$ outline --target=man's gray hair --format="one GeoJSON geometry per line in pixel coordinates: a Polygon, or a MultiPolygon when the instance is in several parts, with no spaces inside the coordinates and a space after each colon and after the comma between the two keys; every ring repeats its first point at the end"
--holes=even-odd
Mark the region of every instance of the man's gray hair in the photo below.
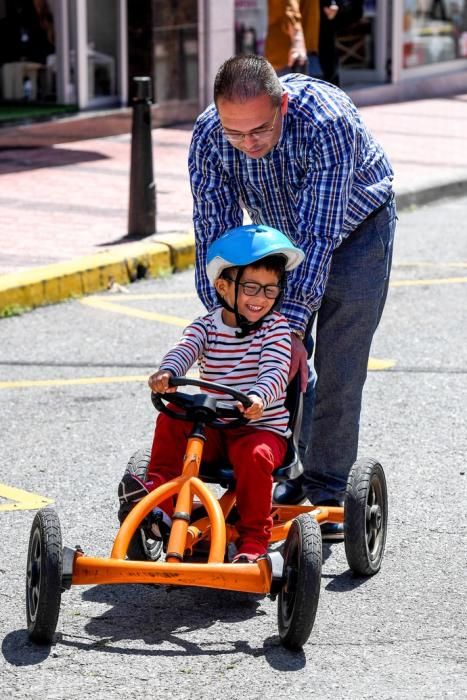
{"type": "Polygon", "coordinates": [[[282,86],[272,66],[264,57],[255,55],[238,55],[226,60],[218,70],[214,83],[214,101],[217,107],[218,100],[221,98],[231,102],[244,102],[250,99],[266,94],[270,96],[274,106],[279,106],[283,92],[282,86]]]}

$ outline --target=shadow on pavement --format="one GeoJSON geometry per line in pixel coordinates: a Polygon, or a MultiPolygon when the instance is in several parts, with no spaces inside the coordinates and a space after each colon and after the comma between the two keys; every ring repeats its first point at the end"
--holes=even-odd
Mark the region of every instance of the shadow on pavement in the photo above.
{"type": "Polygon", "coordinates": [[[43,168],[48,168],[66,166],[86,162],[90,162],[108,160],[108,156],[102,154],[95,151],[78,150],[72,149],[47,147],[31,147],[9,148],[0,146],[0,175],[23,172],[43,168]]]}
{"type": "Polygon", "coordinates": [[[41,663],[49,656],[51,649],[50,645],[42,646],[36,645],[29,641],[28,635],[26,629],[12,631],[4,637],[2,644],[2,652],[3,656],[7,662],[14,666],[33,666],[41,663]]]}
{"type": "Polygon", "coordinates": [[[112,586],[112,585],[90,587],[82,593],[83,603],[96,602],[112,606],[99,616],[90,619],[81,632],[57,633],[55,645],[40,647],[29,642],[26,630],[17,630],[7,635],[3,641],[2,650],[5,660],[15,666],[26,666],[39,664],[47,658],[53,647],[66,647],[82,651],[101,651],[113,654],[170,658],[191,656],[228,657],[240,653],[255,657],[264,657],[271,667],[283,671],[296,671],[302,669],[306,663],[304,652],[292,652],[282,647],[278,636],[270,636],[259,646],[252,645],[249,639],[237,639],[238,629],[230,636],[227,628],[213,640],[213,635],[208,635],[200,642],[192,642],[184,636],[196,630],[206,630],[218,622],[227,625],[242,622],[271,613],[275,615],[275,608],[267,612],[259,607],[262,596],[218,590],[141,585],[112,586]],[[148,646],[119,644],[125,641],[131,642],[139,641],[148,646]]]}

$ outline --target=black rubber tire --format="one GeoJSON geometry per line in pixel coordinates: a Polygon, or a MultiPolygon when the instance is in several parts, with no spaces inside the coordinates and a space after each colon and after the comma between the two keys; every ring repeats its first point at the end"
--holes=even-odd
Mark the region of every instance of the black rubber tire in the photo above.
{"type": "MultiPolygon", "coordinates": [[[[163,546],[162,542],[147,538],[142,527],[135,532],[128,548],[127,555],[129,559],[139,561],[157,561],[161,558],[163,551],[163,546]]],[[[143,448],[134,453],[130,459],[124,473],[129,473],[138,477],[144,482],[147,480],[147,474],[151,451],[143,448]]]]}
{"type": "Polygon", "coordinates": [[[59,519],[56,511],[51,508],[45,508],[38,511],[35,516],[31,528],[28,551],[26,585],[26,608],[28,635],[31,641],[41,644],[51,644],[56,630],[60,608],[62,588],[62,562],[63,556],[61,531],[59,519]]]}
{"type": "Polygon", "coordinates": [[[383,469],[379,462],[370,458],[364,458],[355,462],[349,474],[344,503],[344,537],[346,557],[349,567],[355,574],[367,576],[376,574],[380,569],[384,552],[387,530],[388,511],[386,478],[383,469]]]}
{"type": "Polygon", "coordinates": [[[295,518],[289,530],[284,547],[284,584],[278,595],[278,622],[279,634],[282,644],[287,648],[293,650],[300,650],[307,641],[312,630],[318,605],[320,591],[322,560],[322,545],[320,528],[316,520],[309,513],[304,513],[295,518]]]}

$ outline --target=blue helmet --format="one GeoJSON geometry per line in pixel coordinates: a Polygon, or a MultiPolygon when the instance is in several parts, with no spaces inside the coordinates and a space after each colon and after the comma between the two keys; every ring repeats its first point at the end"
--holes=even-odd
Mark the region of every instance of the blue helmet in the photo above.
{"type": "Polygon", "coordinates": [[[286,259],[285,270],[290,271],[299,265],[305,257],[303,251],[293,245],[289,239],[280,231],[269,226],[263,225],[250,224],[228,230],[208,247],[207,254],[206,268],[208,278],[213,285],[224,269],[229,267],[246,266],[270,255],[283,255],[286,259]]]}

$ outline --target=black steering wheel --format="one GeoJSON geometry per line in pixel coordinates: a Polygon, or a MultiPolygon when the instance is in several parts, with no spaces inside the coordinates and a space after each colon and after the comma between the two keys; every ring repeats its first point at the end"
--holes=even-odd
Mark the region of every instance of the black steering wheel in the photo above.
{"type": "MultiPolygon", "coordinates": [[[[223,400],[217,399],[211,394],[188,394],[177,391],[173,393],[165,394],[151,392],[151,399],[154,406],[157,410],[175,419],[196,422],[203,422],[213,427],[224,429],[236,427],[248,423],[248,419],[235,407],[223,400]],[[174,405],[181,411],[175,411],[168,407],[169,402],[174,405]],[[234,420],[223,422],[220,418],[229,418],[234,420]]],[[[246,409],[253,404],[246,394],[227,386],[212,382],[184,377],[170,377],[169,386],[174,387],[193,386],[228,395],[242,403],[246,409]]]]}

